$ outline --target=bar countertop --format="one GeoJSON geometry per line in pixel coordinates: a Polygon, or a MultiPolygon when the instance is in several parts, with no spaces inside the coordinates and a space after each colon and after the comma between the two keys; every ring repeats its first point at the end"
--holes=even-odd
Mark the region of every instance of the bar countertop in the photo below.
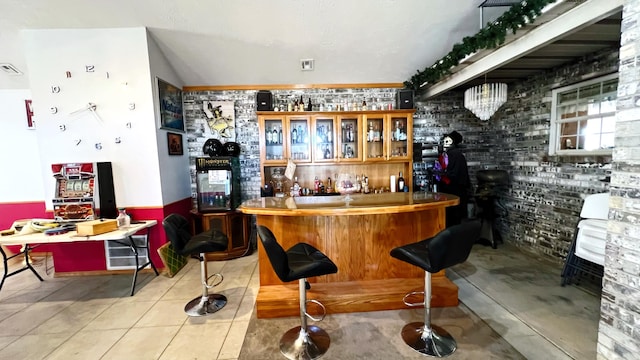
{"type": "Polygon", "coordinates": [[[237,210],[247,214],[289,216],[319,216],[342,215],[364,215],[412,212],[435,208],[453,206],[459,204],[458,196],[442,193],[416,192],[392,192],[374,194],[351,194],[352,201],[345,201],[345,196],[315,196],[293,197],[270,197],[254,199],[243,202],[237,210]]]}

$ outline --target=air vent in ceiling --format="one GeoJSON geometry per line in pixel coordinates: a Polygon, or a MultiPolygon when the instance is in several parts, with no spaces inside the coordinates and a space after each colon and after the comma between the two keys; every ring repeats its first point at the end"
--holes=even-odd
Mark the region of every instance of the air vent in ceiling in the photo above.
{"type": "Polygon", "coordinates": [[[24,74],[20,71],[13,65],[9,63],[0,63],[0,69],[6,73],[10,75],[21,75],[24,74]]]}

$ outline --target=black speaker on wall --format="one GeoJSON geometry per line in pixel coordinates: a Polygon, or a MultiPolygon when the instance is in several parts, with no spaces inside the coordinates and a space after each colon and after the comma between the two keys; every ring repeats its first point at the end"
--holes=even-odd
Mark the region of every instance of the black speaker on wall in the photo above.
{"type": "Polygon", "coordinates": [[[113,219],[117,218],[118,214],[115,197],[113,178],[112,166],[111,162],[97,162],[97,177],[99,204],[98,204],[100,212],[100,218],[106,218],[113,219]]]}
{"type": "Polygon", "coordinates": [[[256,93],[256,107],[257,111],[269,111],[273,110],[273,97],[271,91],[261,90],[256,93]]]}
{"type": "Polygon", "coordinates": [[[398,91],[396,95],[396,109],[413,109],[414,107],[414,90],[403,89],[398,91]]]}

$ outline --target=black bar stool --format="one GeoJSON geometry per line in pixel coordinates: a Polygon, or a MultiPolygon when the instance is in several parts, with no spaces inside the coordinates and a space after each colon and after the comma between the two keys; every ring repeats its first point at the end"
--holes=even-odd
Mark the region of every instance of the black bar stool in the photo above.
{"type": "Polygon", "coordinates": [[[226,296],[219,294],[209,294],[207,290],[220,284],[223,280],[223,275],[218,273],[208,276],[207,269],[206,252],[223,251],[227,249],[228,239],[226,235],[217,229],[212,229],[208,231],[192,236],[190,231],[191,227],[186,218],[178,214],[170,214],[163,221],[163,225],[165,232],[171,243],[174,249],[178,254],[186,256],[197,255],[200,262],[201,272],[202,295],[195,298],[185,305],[184,311],[190,316],[202,316],[211,314],[216,312],[225,306],[227,302],[226,296]],[[211,277],[215,277],[216,281],[210,285],[208,282],[211,277]]]}
{"type": "Polygon", "coordinates": [[[337,267],[327,256],[309,244],[303,243],[296,244],[286,251],[282,247],[277,241],[271,230],[264,226],[258,225],[257,230],[268,257],[275,272],[282,282],[289,282],[295,280],[299,280],[299,296],[301,325],[288,330],[280,339],[280,349],[283,355],[289,359],[317,359],[326,353],[330,344],[330,337],[324,330],[316,326],[307,326],[307,317],[315,321],[322,321],[327,312],[324,307],[318,300],[308,300],[318,305],[323,309],[323,316],[315,318],[306,312],[306,292],[311,286],[305,279],[309,277],[331,274],[337,272],[337,267]]]}
{"type": "Polygon", "coordinates": [[[411,292],[402,299],[407,306],[416,306],[425,305],[424,322],[415,322],[407,324],[403,327],[401,335],[406,344],[415,350],[425,355],[440,357],[448,356],[456,350],[457,344],[451,335],[445,330],[440,327],[431,324],[431,274],[460,263],[466,261],[473,245],[479,238],[481,225],[479,221],[471,221],[447,228],[431,238],[392,249],[390,254],[393,257],[419,267],[425,270],[424,303],[407,303],[407,297],[418,294],[423,292],[411,292]]]}

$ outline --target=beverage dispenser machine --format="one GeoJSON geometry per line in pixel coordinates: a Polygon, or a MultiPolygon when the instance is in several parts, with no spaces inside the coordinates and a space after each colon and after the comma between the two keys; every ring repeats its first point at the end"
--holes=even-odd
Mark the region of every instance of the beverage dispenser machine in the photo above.
{"type": "Polygon", "coordinates": [[[239,159],[236,157],[219,156],[221,157],[206,157],[196,158],[196,177],[197,199],[198,211],[202,213],[226,211],[235,210],[239,204],[241,199],[240,184],[240,170],[239,159]]]}

